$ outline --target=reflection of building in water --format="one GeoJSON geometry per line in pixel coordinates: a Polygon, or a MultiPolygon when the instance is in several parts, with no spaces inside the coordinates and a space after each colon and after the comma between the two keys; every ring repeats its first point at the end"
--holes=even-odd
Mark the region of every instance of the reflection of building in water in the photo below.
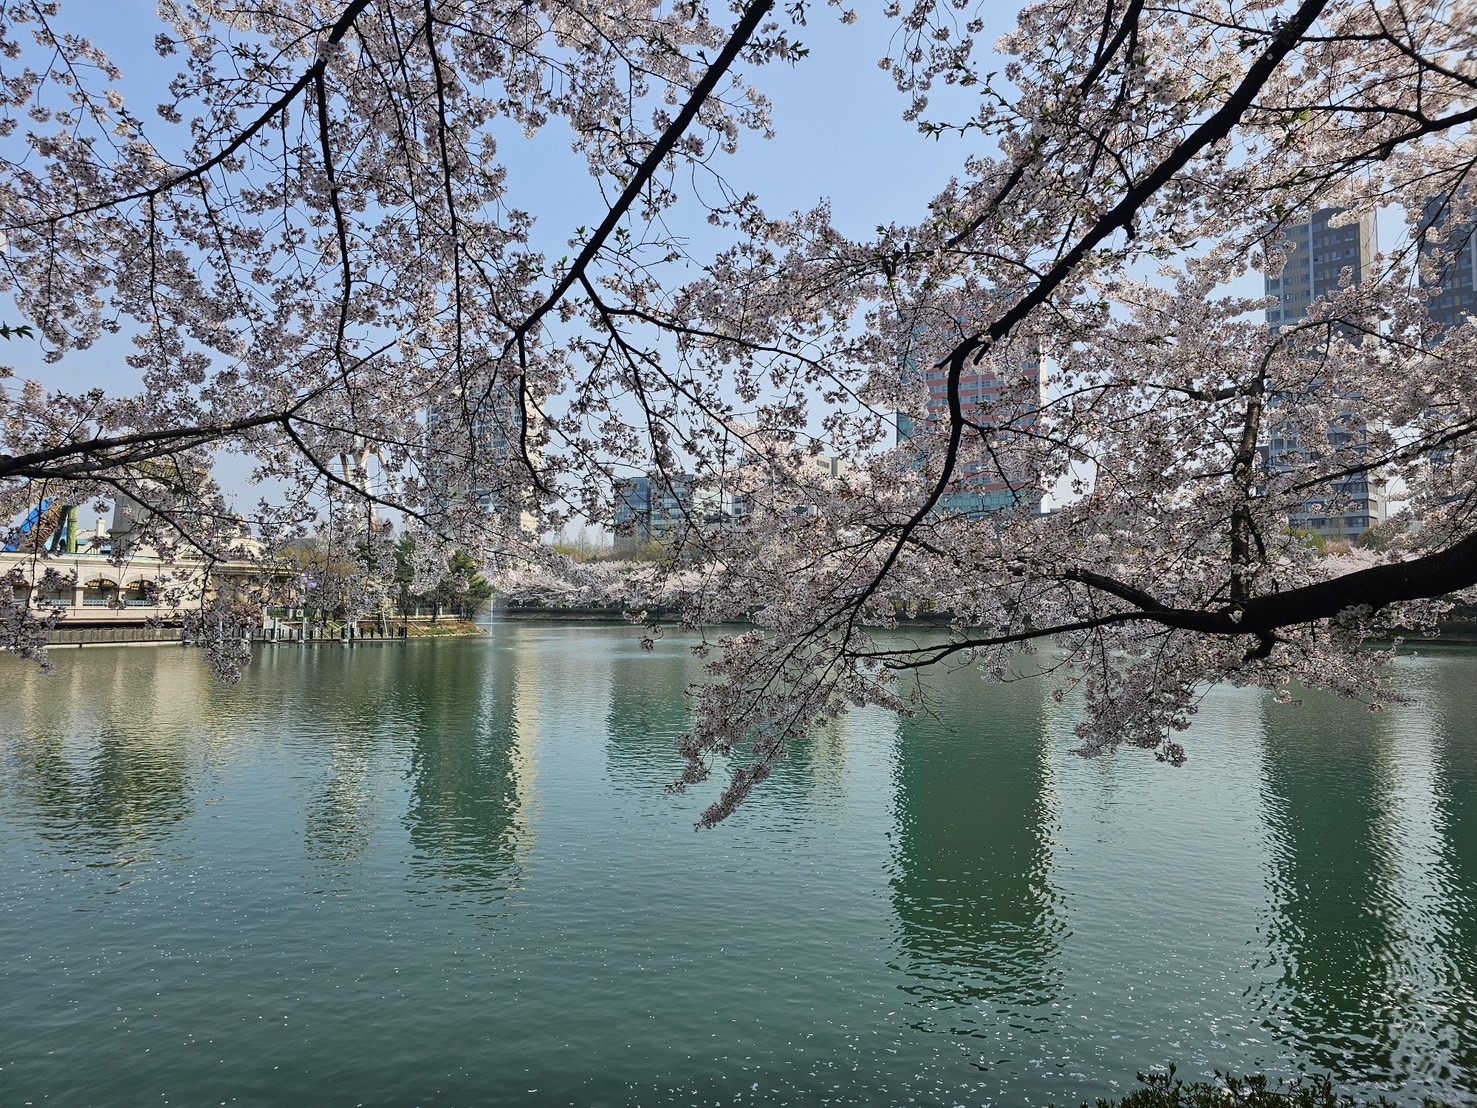
{"type": "Polygon", "coordinates": [[[378,805],[374,780],[375,762],[373,756],[375,744],[374,735],[350,734],[333,741],[319,791],[306,801],[304,849],[309,856],[331,863],[347,863],[363,857],[372,846],[378,805]]]}
{"type": "Polygon", "coordinates": [[[534,841],[536,816],[533,784],[539,735],[537,651],[495,650],[476,642],[437,644],[402,670],[401,703],[408,709],[415,735],[412,794],[406,821],[424,875],[445,883],[437,893],[461,893],[481,903],[496,901],[520,882],[523,865],[534,841]]]}
{"type": "Polygon", "coordinates": [[[844,720],[831,722],[812,732],[806,740],[790,752],[789,761],[796,767],[793,776],[797,789],[804,789],[805,803],[816,807],[840,800],[845,795],[847,776],[848,729],[844,720]]]}
{"type": "Polygon", "coordinates": [[[251,670],[279,699],[284,717],[309,720],[320,717],[328,727],[310,746],[316,761],[322,758],[319,779],[305,806],[304,850],[329,873],[348,873],[348,865],[372,854],[376,836],[388,814],[386,763],[381,759],[391,745],[386,741],[401,727],[404,708],[397,699],[403,664],[401,652],[376,647],[363,650],[267,650],[258,652],[251,670]]]}
{"type": "Polygon", "coordinates": [[[897,761],[897,857],[892,899],[898,922],[905,990],[917,999],[919,1028],[982,1037],[1006,1036],[1010,1029],[1045,1032],[1056,1019],[1058,928],[1049,873],[1053,818],[1039,681],[989,686],[969,671],[940,681],[932,706],[938,717],[900,720],[897,761]]]}
{"type": "MultiPolygon", "coordinates": [[[[538,806],[535,785],[537,774],[537,748],[542,729],[539,707],[540,684],[537,664],[543,657],[535,650],[515,646],[507,652],[507,659],[515,665],[513,718],[515,733],[510,754],[510,763],[514,787],[519,800],[513,819],[521,845],[520,855],[531,849],[534,840],[538,806]]],[[[484,687],[481,715],[485,716],[494,711],[494,706],[488,702],[492,692],[484,687]]]]}
{"type": "Polygon", "coordinates": [[[6,660],[7,727],[15,737],[13,794],[59,831],[50,840],[70,854],[130,858],[140,849],[163,841],[194,808],[194,757],[203,720],[208,727],[212,690],[210,669],[192,654],[121,650],[102,650],[70,656],[48,676],[30,664],[6,660]]]}
{"type": "Polygon", "coordinates": [[[1472,662],[1468,657],[1425,663],[1435,671],[1421,706],[1435,724],[1436,803],[1440,833],[1440,880],[1444,881],[1440,929],[1449,976],[1441,985],[1449,1024],[1445,1030],[1452,1068],[1464,1075],[1468,1092],[1477,1091],[1477,731],[1471,724],[1477,716],[1477,687],[1467,678],[1472,662]]]}
{"type": "Polygon", "coordinates": [[[1281,979],[1263,1022],[1311,1054],[1317,1070],[1363,1079],[1402,1068],[1394,1054],[1404,998],[1397,977],[1400,905],[1392,887],[1394,852],[1386,822],[1392,804],[1387,750],[1369,734],[1368,715],[1361,707],[1319,698],[1294,711],[1264,702],[1264,787],[1272,850],[1269,898],[1274,910],[1267,939],[1270,952],[1281,963],[1281,979]]]}

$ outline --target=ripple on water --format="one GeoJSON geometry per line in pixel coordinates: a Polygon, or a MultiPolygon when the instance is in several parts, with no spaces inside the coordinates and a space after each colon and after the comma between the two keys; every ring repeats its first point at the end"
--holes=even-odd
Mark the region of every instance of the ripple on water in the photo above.
{"type": "Polygon", "coordinates": [[[240,687],[220,688],[189,651],[103,650],[59,654],[54,678],[4,662],[12,727],[0,740],[0,948],[0,1012],[25,1012],[24,1033],[0,1046],[6,1093],[76,1105],[225,1100],[405,1103],[1068,1103],[1130,1087],[1135,1070],[1174,1060],[1186,1071],[1319,1068],[1415,1104],[1424,1092],[1460,1098],[1477,1092],[1477,811],[1476,658],[1423,659],[1399,669],[1420,707],[1378,715],[1322,699],[1290,713],[1249,692],[1221,689],[1206,696],[1181,771],[1130,755],[1091,763],[1072,755],[1071,713],[1032,681],[990,688],[964,673],[935,681],[931,715],[908,720],[861,712],[795,751],[763,795],[715,834],[691,831],[711,793],[669,797],[686,685],[702,675],[679,641],[642,653],[621,629],[506,627],[484,641],[386,645],[376,650],[262,650],[240,687]]]}

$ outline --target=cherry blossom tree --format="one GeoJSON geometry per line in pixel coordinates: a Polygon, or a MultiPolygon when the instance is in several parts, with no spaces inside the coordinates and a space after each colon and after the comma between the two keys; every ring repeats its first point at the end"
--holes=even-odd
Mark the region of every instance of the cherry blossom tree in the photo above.
{"type": "MultiPolygon", "coordinates": [[[[1446,595],[1477,584],[1472,452],[1477,331],[1434,327],[1425,302],[1470,225],[1477,111],[1477,8],[1463,0],[1043,0],[993,45],[1009,61],[992,73],[982,5],[966,0],[891,2],[887,69],[922,142],[957,134],[964,157],[930,202],[858,238],[839,229],[827,205],[778,213],[726,171],[732,153],[771,127],[766,75],[777,65],[807,65],[801,26],[855,15],[806,3],[459,3],[448,0],[263,0],[238,6],[164,2],[157,50],[177,70],[167,102],[145,114],[125,104],[121,74],[52,4],[13,3],[0,14],[0,223],[4,288],[51,361],[122,331],[141,389],[63,394],[37,373],[5,382],[0,516],[16,516],[43,497],[137,500],[160,536],[210,552],[229,528],[207,464],[212,450],[246,454],[277,492],[253,514],[267,557],[326,510],[374,529],[371,506],[400,513],[444,566],[435,538],[488,553],[506,588],[619,598],[633,612],[664,606],[695,627],[742,617],[754,630],[706,644],[713,680],[698,694],[683,786],[727,765],[733,776],[703,822],[721,821],[795,743],[854,703],[911,711],[910,668],[966,662],[1003,681],[1017,653],[1047,642],[1056,695],[1079,703],[1084,752],[1139,745],[1172,762],[1205,683],[1320,687],[1379,706],[1386,651],[1364,646],[1375,632],[1430,626],[1446,595]],[[613,519],[613,478],[638,472],[742,495],[742,525],[694,510],[674,534],[670,564],[633,573],[565,563],[538,545],[536,531],[613,519]],[[1399,242],[1290,326],[1270,331],[1245,283],[1288,263],[1287,227],[1323,208],[1404,222],[1399,242]],[[1414,527],[1373,551],[1328,556],[1287,525],[1300,503],[1364,472],[1403,488],[1414,527]],[[587,212],[523,210],[528,144],[554,135],[581,159],[604,201],[587,212]],[[981,472],[1019,490],[1055,489],[1061,510],[1042,515],[1032,494],[987,517],[953,507],[981,472]],[[1368,434],[1268,466],[1265,444],[1280,425],[1315,443],[1353,406],[1368,434]],[[950,615],[946,633],[911,643],[890,630],[919,603],[950,615]],[[535,219],[574,230],[562,258],[535,247],[535,219]],[[1038,356],[1052,367],[1045,395],[1013,367],[1038,356]],[[966,384],[983,373],[1002,384],[987,400],[965,402],[966,384]],[[840,478],[815,479],[820,454],[848,460],[840,478]],[[1438,226],[1421,218],[1433,197],[1451,214],[1438,226]]],[[[10,642],[33,649],[25,615],[8,614],[10,642]]],[[[816,181],[817,197],[862,183],[816,181]]]]}

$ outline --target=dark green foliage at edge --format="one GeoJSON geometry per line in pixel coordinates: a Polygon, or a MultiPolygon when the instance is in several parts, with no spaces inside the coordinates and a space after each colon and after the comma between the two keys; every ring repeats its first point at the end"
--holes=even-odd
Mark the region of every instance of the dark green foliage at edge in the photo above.
{"type": "MultiPolygon", "coordinates": [[[[1186,1083],[1175,1076],[1175,1069],[1172,1065],[1166,1073],[1138,1074],[1142,1086],[1120,1099],[1097,1098],[1094,1108],[1395,1108],[1394,1103],[1382,1096],[1369,1100],[1335,1092],[1329,1077],[1319,1076],[1273,1085],[1262,1075],[1237,1078],[1217,1072],[1215,1081],[1186,1083]]],[[[1428,1098],[1423,1103],[1426,1108],[1447,1108],[1442,1103],[1428,1098]]]]}

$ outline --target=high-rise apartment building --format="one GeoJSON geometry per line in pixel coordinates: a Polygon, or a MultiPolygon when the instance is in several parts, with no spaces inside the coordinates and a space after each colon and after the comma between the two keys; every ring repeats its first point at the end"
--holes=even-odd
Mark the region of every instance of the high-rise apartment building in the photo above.
{"type": "MultiPolygon", "coordinates": [[[[985,428],[1000,428],[1000,434],[988,445],[977,430],[966,430],[956,471],[956,488],[943,496],[942,510],[974,518],[1017,506],[1039,511],[1044,492],[1033,470],[1000,445],[1015,431],[1027,430],[1038,422],[1045,395],[1040,353],[1030,355],[1006,360],[1003,370],[986,362],[965,368],[959,386],[963,417],[985,428]]],[[[922,424],[904,412],[897,415],[897,440],[900,447],[933,439],[919,432],[941,429],[948,421],[948,369],[920,363],[916,355],[904,358],[901,369],[905,385],[922,380],[927,386],[928,398],[922,424]]],[[[923,332],[914,332],[915,345],[923,332]]]]}
{"type": "Polygon", "coordinates": [[[1360,284],[1368,274],[1377,248],[1374,216],[1366,216],[1355,222],[1339,226],[1330,226],[1330,221],[1340,210],[1324,208],[1314,212],[1309,219],[1283,227],[1292,249],[1280,276],[1265,278],[1266,294],[1278,298],[1278,305],[1267,309],[1267,323],[1274,333],[1305,318],[1312,301],[1339,289],[1345,268],[1351,270],[1351,283],[1360,284]]]}
{"type": "Polygon", "coordinates": [[[1420,284],[1428,292],[1427,311],[1433,322],[1440,325],[1443,332],[1463,325],[1477,315],[1477,229],[1471,221],[1475,213],[1469,210],[1477,201],[1477,197],[1459,192],[1455,197],[1442,196],[1427,199],[1419,223],[1423,270],[1420,284]]]}
{"type": "MultiPolygon", "coordinates": [[[[1420,285],[1427,294],[1426,309],[1431,321],[1440,328],[1426,336],[1429,347],[1437,347],[1448,332],[1465,325],[1477,318],[1477,228],[1473,225],[1477,195],[1471,189],[1461,189],[1454,193],[1427,198],[1423,206],[1417,229],[1421,258],[1420,285]]],[[[1430,452],[1429,462],[1438,467],[1448,466],[1453,460],[1457,446],[1447,442],[1430,452]]],[[[1464,494],[1453,488],[1447,495],[1454,499],[1464,494]]]]}
{"type": "Polygon", "coordinates": [[[531,441],[537,428],[536,414],[524,409],[512,387],[498,386],[486,397],[474,402],[457,396],[426,412],[426,430],[431,469],[427,479],[442,495],[473,493],[482,511],[505,519],[527,533],[536,529],[537,521],[528,508],[533,481],[528,467],[542,465],[542,452],[531,441]],[[524,458],[525,446],[532,452],[532,458],[524,458]]]}
{"type": "MultiPolygon", "coordinates": [[[[1325,208],[1283,229],[1293,248],[1279,277],[1265,277],[1266,292],[1278,302],[1267,310],[1267,324],[1274,334],[1302,320],[1315,300],[1339,289],[1347,270],[1351,283],[1360,283],[1368,274],[1376,249],[1375,225],[1372,215],[1343,225],[1330,225],[1338,210],[1325,208]]],[[[1386,518],[1389,504],[1384,480],[1362,473],[1339,480],[1290,515],[1289,526],[1328,538],[1352,541],[1386,518]]],[[[1356,398],[1348,398],[1346,410],[1330,425],[1324,443],[1303,442],[1287,425],[1275,425],[1275,407],[1296,405],[1297,396],[1274,396],[1274,425],[1262,454],[1269,472],[1285,471],[1318,459],[1324,452],[1362,446],[1367,438],[1367,423],[1356,398]]]]}

